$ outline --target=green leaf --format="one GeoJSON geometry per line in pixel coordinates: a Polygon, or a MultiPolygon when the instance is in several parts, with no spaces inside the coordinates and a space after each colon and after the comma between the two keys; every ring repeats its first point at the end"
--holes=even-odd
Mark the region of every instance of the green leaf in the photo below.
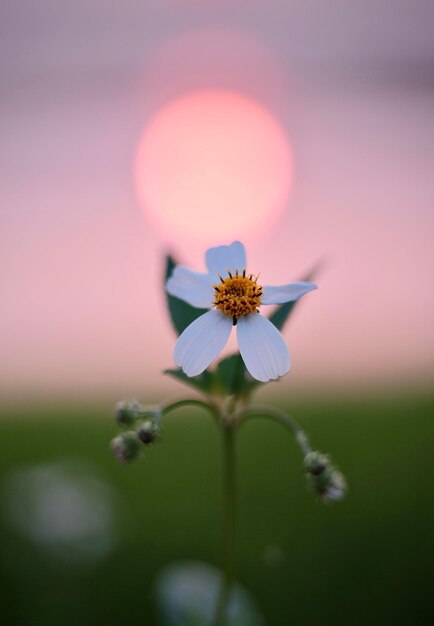
{"type": "MultiPolygon", "coordinates": [[[[182,333],[185,328],[192,322],[207,311],[207,309],[197,308],[193,307],[185,302],[175,297],[170,295],[165,290],[168,307],[172,323],[178,335],[182,333]]],[[[171,275],[175,266],[177,265],[176,261],[169,254],[166,258],[166,265],[164,279],[164,287],[167,280],[171,275]]]]}
{"type": "Polygon", "coordinates": [[[241,356],[238,352],[223,359],[219,362],[215,371],[216,377],[216,384],[215,386],[222,395],[227,395],[236,394],[243,395],[250,391],[260,383],[252,378],[248,373],[241,356]]]}
{"type": "Polygon", "coordinates": [[[180,369],[166,369],[164,373],[181,382],[199,391],[209,395],[216,394],[224,396],[231,395],[235,393],[242,395],[247,393],[260,384],[249,375],[239,353],[237,353],[223,359],[218,363],[216,368],[212,370],[206,370],[200,375],[193,377],[189,377],[180,369]]]}
{"type": "MultiPolygon", "coordinates": [[[[155,589],[157,608],[165,626],[212,626],[215,622],[215,615],[220,586],[223,576],[221,571],[214,567],[198,561],[186,561],[168,565],[162,570],[157,579],[155,589]]],[[[232,589],[225,626],[264,626],[264,621],[257,608],[254,599],[249,592],[236,583],[232,589]]]]}
{"type": "Polygon", "coordinates": [[[218,363],[216,373],[220,384],[219,385],[222,395],[230,395],[239,391],[240,391],[243,386],[245,377],[245,372],[246,370],[240,354],[233,354],[228,357],[223,359],[218,363]]]}
{"type": "Polygon", "coordinates": [[[292,311],[297,303],[297,301],[292,302],[288,302],[278,306],[274,312],[269,316],[270,321],[280,330],[282,329],[292,311]]]}
{"type": "MultiPolygon", "coordinates": [[[[280,330],[282,329],[288,319],[290,315],[293,311],[299,300],[295,300],[297,301],[288,302],[277,306],[273,313],[269,316],[269,320],[280,330]]],[[[307,274],[301,281],[306,282],[311,282],[318,273],[320,268],[321,268],[322,262],[318,262],[307,274]]]]}
{"type": "Polygon", "coordinates": [[[173,378],[204,393],[209,394],[211,393],[215,385],[214,380],[214,376],[213,372],[206,370],[201,374],[197,376],[193,377],[189,377],[180,369],[167,369],[163,372],[167,374],[173,378]]]}

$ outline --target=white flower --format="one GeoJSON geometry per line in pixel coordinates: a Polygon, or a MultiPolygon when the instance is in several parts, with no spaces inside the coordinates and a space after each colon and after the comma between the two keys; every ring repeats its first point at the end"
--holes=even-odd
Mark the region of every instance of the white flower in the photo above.
{"type": "Polygon", "coordinates": [[[236,240],[230,246],[221,246],[208,249],[205,256],[208,274],[198,273],[181,266],[176,266],[166,285],[168,293],[188,303],[194,307],[211,309],[191,323],[178,338],[174,350],[174,361],[189,377],[201,374],[219,354],[227,343],[232,327],[236,325],[239,350],[247,369],[254,378],[263,382],[276,379],[288,372],[290,365],[290,357],[281,333],[268,319],[260,314],[258,309],[262,305],[280,304],[295,300],[317,287],[313,283],[297,282],[279,286],[259,286],[256,276],[246,273],[246,256],[244,246],[236,240]]]}

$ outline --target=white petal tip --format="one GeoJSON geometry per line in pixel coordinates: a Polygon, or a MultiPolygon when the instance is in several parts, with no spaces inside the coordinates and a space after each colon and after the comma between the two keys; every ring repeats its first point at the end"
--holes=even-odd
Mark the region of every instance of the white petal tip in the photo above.
{"type": "Polygon", "coordinates": [[[262,298],[262,304],[281,304],[297,300],[308,292],[317,289],[317,285],[313,283],[303,282],[296,282],[278,286],[264,286],[263,289],[264,294],[262,298]]]}
{"type": "Polygon", "coordinates": [[[173,355],[176,363],[188,377],[193,377],[202,373],[219,354],[228,340],[232,327],[232,323],[230,319],[219,312],[211,310],[197,318],[185,329],[176,342],[173,355]]]}
{"type": "Polygon", "coordinates": [[[247,369],[253,377],[261,382],[267,382],[271,380],[277,380],[288,372],[290,367],[290,359],[287,347],[280,332],[269,320],[261,315],[251,315],[240,319],[237,325],[237,331],[238,343],[241,355],[247,369]]]}

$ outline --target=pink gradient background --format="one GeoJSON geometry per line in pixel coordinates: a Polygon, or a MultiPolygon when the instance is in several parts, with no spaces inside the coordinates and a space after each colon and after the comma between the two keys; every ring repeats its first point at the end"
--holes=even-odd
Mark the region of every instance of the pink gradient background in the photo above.
{"type": "Polygon", "coordinates": [[[171,99],[197,89],[229,89],[253,99],[268,110],[286,132],[294,158],[293,185],[282,216],[260,233],[233,232],[248,248],[249,266],[271,284],[298,278],[320,258],[325,258],[318,291],[305,297],[285,333],[293,360],[292,371],[279,388],[340,391],[358,387],[419,387],[432,382],[434,296],[430,278],[433,266],[434,144],[432,58],[434,47],[431,30],[434,10],[426,3],[397,2],[390,16],[387,1],[339,2],[332,8],[321,2],[124,2],[59,3],[49,0],[42,3],[6,3],[2,21],[1,54],[0,253],[1,297],[0,329],[2,398],[79,394],[136,395],[158,388],[179,389],[160,374],[171,365],[174,336],[166,313],[162,289],[163,255],[169,249],[185,262],[200,270],[204,248],[215,239],[160,230],[140,206],[132,171],[139,141],[148,120],[171,99]]]}

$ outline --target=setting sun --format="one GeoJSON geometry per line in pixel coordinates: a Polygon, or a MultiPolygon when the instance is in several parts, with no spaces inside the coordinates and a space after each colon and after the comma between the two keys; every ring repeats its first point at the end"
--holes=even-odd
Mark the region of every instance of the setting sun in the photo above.
{"type": "Polygon", "coordinates": [[[292,180],[292,156],[285,133],[269,111],[250,98],[228,91],[196,91],[173,100],[158,111],[148,123],[140,140],[135,166],[135,174],[139,197],[148,217],[161,229],[174,233],[216,239],[255,232],[270,225],[285,208],[292,180]]]}

